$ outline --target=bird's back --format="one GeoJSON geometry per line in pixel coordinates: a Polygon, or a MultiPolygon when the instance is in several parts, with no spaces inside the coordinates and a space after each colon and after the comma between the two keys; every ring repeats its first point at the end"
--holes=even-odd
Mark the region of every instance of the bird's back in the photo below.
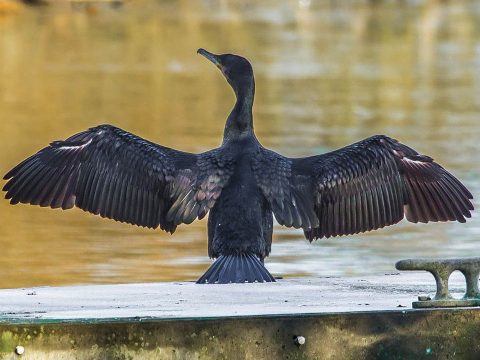
{"type": "Polygon", "coordinates": [[[269,213],[271,218],[271,211],[263,195],[257,185],[252,167],[253,158],[258,155],[259,144],[250,140],[232,143],[227,145],[222,150],[229,156],[234,158],[234,170],[229,182],[225,187],[211,212],[209,220],[209,244],[210,256],[216,257],[220,254],[247,252],[255,253],[263,258],[266,252],[265,233],[263,218],[269,213]]]}

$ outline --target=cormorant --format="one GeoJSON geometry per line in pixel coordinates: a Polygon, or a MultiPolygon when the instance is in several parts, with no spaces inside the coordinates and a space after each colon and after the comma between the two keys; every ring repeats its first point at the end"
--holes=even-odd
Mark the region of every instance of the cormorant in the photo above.
{"type": "Polygon", "coordinates": [[[226,122],[221,147],[199,154],[182,152],[153,143],[111,125],[101,125],[74,135],[63,141],[55,141],[15,167],[4,176],[7,182],[3,189],[11,204],[26,203],[46,207],[68,209],[75,206],[88,212],[119,221],[151,228],[159,227],[171,233],[182,223],[188,224],[210,212],[208,223],[208,255],[216,260],[197,283],[270,282],[275,281],[262,262],[271,252],[273,215],[281,225],[303,229],[306,238],[311,241],[319,238],[360,233],[394,224],[406,217],[410,222],[450,221],[465,222],[473,210],[472,195],[460,181],[430,158],[387,136],[377,135],[329,153],[302,158],[288,158],[263,147],[254,134],[252,111],[255,88],[253,71],[250,62],[241,56],[229,54],[216,55],[199,48],[198,53],[215,63],[235,92],[236,102],[226,122]]]}

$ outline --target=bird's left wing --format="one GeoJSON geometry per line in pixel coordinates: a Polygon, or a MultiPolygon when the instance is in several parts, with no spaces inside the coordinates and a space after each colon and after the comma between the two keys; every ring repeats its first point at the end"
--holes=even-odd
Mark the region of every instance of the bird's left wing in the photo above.
{"type": "Polygon", "coordinates": [[[459,180],[427,156],[419,154],[414,150],[386,136],[374,136],[359,142],[326,154],[304,158],[290,159],[265,149],[254,167],[258,184],[271,206],[277,220],[280,224],[304,229],[305,235],[309,241],[317,238],[351,234],[372,230],[396,223],[406,215],[407,220],[414,222],[444,221],[453,220],[464,222],[473,208],[471,201],[472,195],[459,180]]]}
{"type": "Polygon", "coordinates": [[[190,223],[196,218],[202,218],[213,206],[230,177],[232,164],[219,154],[219,150],[212,150],[198,155],[179,151],[152,143],[128,132],[109,125],[102,125],[74,135],[64,141],[56,141],[25,160],[6,174],[4,178],[8,180],[3,190],[7,192],[6,197],[12,204],[23,203],[66,209],[76,206],[86,211],[119,221],[152,228],[159,226],[164,230],[174,233],[177,224],[190,223]]]}

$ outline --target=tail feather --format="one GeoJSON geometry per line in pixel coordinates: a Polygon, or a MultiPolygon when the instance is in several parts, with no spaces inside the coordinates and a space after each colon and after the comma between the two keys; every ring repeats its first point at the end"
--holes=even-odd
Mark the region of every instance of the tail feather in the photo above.
{"type": "Polygon", "coordinates": [[[213,284],[242,283],[247,282],[251,283],[256,282],[275,282],[275,280],[262,263],[254,254],[242,254],[240,255],[223,255],[216,259],[215,261],[205,273],[197,282],[199,284],[213,284]]]}

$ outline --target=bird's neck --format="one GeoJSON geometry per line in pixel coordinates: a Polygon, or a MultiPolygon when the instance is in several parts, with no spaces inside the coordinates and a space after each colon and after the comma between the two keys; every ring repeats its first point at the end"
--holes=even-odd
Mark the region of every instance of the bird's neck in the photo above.
{"type": "Polygon", "coordinates": [[[254,100],[255,86],[253,78],[249,81],[240,85],[244,86],[232,86],[234,89],[236,97],[236,103],[229,116],[226,123],[224,133],[224,142],[229,140],[251,135],[253,134],[253,122],[252,109],[254,100]]]}

